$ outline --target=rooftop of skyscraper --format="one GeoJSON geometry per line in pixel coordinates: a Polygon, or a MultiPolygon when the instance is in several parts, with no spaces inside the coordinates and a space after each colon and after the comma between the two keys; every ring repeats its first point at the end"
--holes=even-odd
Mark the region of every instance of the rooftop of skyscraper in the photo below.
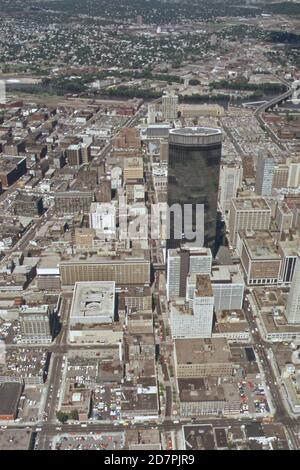
{"type": "Polygon", "coordinates": [[[211,297],[214,295],[213,294],[210,277],[207,275],[197,275],[196,280],[196,290],[195,295],[198,297],[211,297]]]}
{"type": "Polygon", "coordinates": [[[265,259],[280,260],[280,256],[273,238],[270,232],[263,230],[258,231],[249,232],[249,236],[245,231],[245,235],[243,241],[248,250],[249,254],[252,259],[265,259]]]}
{"type": "Polygon", "coordinates": [[[214,128],[200,127],[186,127],[184,128],[170,129],[170,133],[173,134],[189,136],[207,136],[211,135],[222,134],[222,133],[221,129],[214,128]]]}
{"type": "Polygon", "coordinates": [[[233,198],[232,201],[237,210],[270,210],[270,208],[266,201],[263,197],[249,197],[245,198],[241,197],[242,198],[233,198]]]}

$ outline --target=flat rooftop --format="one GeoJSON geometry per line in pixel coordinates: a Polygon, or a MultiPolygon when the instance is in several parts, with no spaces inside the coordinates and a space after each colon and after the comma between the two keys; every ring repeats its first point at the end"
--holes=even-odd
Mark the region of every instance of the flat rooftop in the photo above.
{"type": "Polygon", "coordinates": [[[75,256],[67,255],[62,258],[61,257],[60,266],[67,264],[69,265],[74,264],[97,264],[95,265],[104,264],[139,264],[150,263],[149,258],[149,251],[144,250],[139,257],[131,256],[126,253],[119,253],[115,256],[109,257],[103,257],[96,255],[87,256],[83,255],[79,255],[75,256]]]}
{"type": "Polygon", "coordinates": [[[104,203],[96,202],[92,202],[90,207],[90,211],[91,215],[93,213],[104,214],[102,215],[108,214],[115,215],[116,211],[116,207],[111,203],[104,203]]]}
{"type": "Polygon", "coordinates": [[[247,211],[252,210],[262,210],[271,211],[271,210],[265,199],[261,197],[250,197],[246,198],[233,198],[232,201],[237,210],[243,210],[247,211]]]}
{"type": "Polygon", "coordinates": [[[210,277],[209,275],[197,275],[196,278],[196,294],[195,292],[196,297],[211,297],[214,295],[213,294],[210,277]]]}
{"type": "Polygon", "coordinates": [[[244,333],[249,333],[249,325],[247,321],[243,310],[235,309],[237,310],[217,310],[216,313],[217,322],[215,324],[213,330],[213,334],[218,334],[223,333],[221,334],[244,333]]]}
{"type": "Polygon", "coordinates": [[[10,171],[14,169],[19,164],[23,161],[26,160],[26,157],[0,155],[0,171],[1,173],[10,171]]]}
{"type": "Polygon", "coordinates": [[[136,446],[137,450],[141,449],[141,450],[146,448],[141,446],[159,446],[158,451],[160,448],[160,435],[159,430],[149,429],[133,430],[135,429],[128,429],[126,432],[126,441],[128,446],[130,450],[134,450],[136,446]]]}
{"type": "Polygon", "coordinates": [[[286,333],[295,334],[295,336],[300,334],[300,324],[289,324],[283,314],[279,314],[278,316],[274,316],[272,313],[262,312],[260,317],[260,321],[261,321],[264,327],[267,334],[282,333],[286,333]]]}
{"type": "Polygon", "coordinates": [[[27,193],[23,191],[24,192],[18,192],[16,196],[15,201],[34,202],[38,201],[43,198],[39,195],[31,193],[27,193]]]}
{"type": "Polygon", "coordinates": [[[139,157],[131,157],[129,158],[125,158],[124,164],[124,168],[126,169],[135,168],[143,168],[143,159],[139,157]]]}
{"type": "Polygon", "coordinates": [[[9,450],[17,451],[20,450],[29,450],[31,446],[32,438],[32,433],[30,430],[20,429],[6,429],[4,430],[0,430],[0,451],[9,450]]]}
{"type": "Polygon", "coordinates": [[[47,253],[46,255],[41,257],[39,262],[38,269],[58,269],[59,264],[61,260],[61,258],[59,254],[57,253],[47,253]]]}
{"type": "Polygon", "coordinates": [[[210,377],[210,381],[203,378],[198,378],[178,379],[178,386],[180,398],[180,402],[213,402],[226,401],[226,398],[223,386],[217,384],[217,377],[210,377]]]}
{"type": "Polygon", "coordinates": [[[279,246],[283,253],[285,257],[297,257],[300,252],[300,239],[295,239],[297,240],[289,241],[281,241],[279,242],[279,246]]]}
{"type": "Polygon", "coordinates": [[[172,129],[170,130],[170,134],[182,135],[187,136],[200,136],[221,135],[222,133],[221,129],[204,127],[184,127],[186,128],[172,129]]]}
{"type": "Polygon", "coordinates": [[[265,287],[254,287],[253,293],[254,297],[260,311],[271,312],[273,307],[277,309],[284,310],[287,301],[288,293],[288,289],[274,286],[267,286],[265,287]]]}
{"type": "Polygon", "coordinates": [[[115,282],[112,281],[108,282],[100,282],[77,282],[75,286],[70,316],[71,322],[76,318],[78,320],[98,317],[101,322],[101,317],[114,316],[115,302],[115,282]]]}
{"type": "Polygon", "coordinates": [[[260,231],[256,231],[252,234],[247,236],[247,234],[245,231],[245,236],[243,240],[251,258],[255,260],[269,259],[274,260],[282,260],[278,253],[276,245],[274,241],[270,232],[262,230],[260,231]]]}
{"type": "Polygon", "coordinates": [[[177,361],[178,365],[190,364],[207,364],[226,363],[231,362],[231,354],[226,338],[213,338],[211,339],[175,339],[175,346],[177,361]]]}
{"type": "Polygon", "coordinates": [[[242,274],[239,265],[217,265],[219,266],[214,266],[212,267],[211,276],[211,280],[212,284],[217,283],[239,283],[244,284],[244,282],[242,274]]]}
{"type": "Polygon", "coordinates": [[[18,404],[21,394],[23,386],[18,382],[6,382],[4,383],[0,383],[0,416],[11,415],[15,415],[17,411],[18,404]]]}

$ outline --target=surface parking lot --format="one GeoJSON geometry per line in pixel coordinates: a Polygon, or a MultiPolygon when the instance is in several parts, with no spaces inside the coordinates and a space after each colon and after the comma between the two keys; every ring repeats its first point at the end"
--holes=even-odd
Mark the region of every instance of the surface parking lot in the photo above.
{"type": "Polygon", "coordinates": [[[79,434],[73,435],[67,434],[63,435],[55,436],[51,444],[51,449],[54,450],[114,450],[123,449],[125,445],[125,438],[124,433],[97,433],[91,432],[88,434],[79,434]]]}
{"type": "Polygon", "coordinates": [[[240,399],[240,414],[252,414],[256,413],[259,414],[266,413],[270,411],[270,409],[268,405],[264,387],[263,385],[255,381],[251,380],[245,380],[237,383],[240,399]]]}

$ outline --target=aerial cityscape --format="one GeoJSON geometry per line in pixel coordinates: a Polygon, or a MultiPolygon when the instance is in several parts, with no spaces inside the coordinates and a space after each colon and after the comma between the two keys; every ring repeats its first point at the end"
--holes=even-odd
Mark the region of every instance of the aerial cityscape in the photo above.
{"type": "Polygon", "coordinates": [[[196,464],[197,450],[300,450],[300,0],[0,0],[0,450],[100,450],[110,464],[174,464],[178,466],[196,464]]]}

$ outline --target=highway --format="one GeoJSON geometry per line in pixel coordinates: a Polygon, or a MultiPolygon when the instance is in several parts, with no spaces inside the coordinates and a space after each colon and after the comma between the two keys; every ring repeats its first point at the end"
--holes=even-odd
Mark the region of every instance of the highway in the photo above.
{"type": "Polygon", "coordinates": [[[273,107],[278,104],[288,99],[293,94],[293,90],[289,88],[286,92],[273,98],[269,101],[268,102],[264,102],[256,109],[255,114],[256,114],[267,111],[268,109],[273,107]]]}
{"type": "Polygon", "coordinates": [[[256,109],[254,114],[258,121],[261,126],[278,146],[281,150],[285,151],[286,148],[279,138],[266,122],[263,119],[261,114],[265,112],[270,108],[274,107],[275,105],[279,104],[289,98],[293,94],[293,90],[289,88],[286,92],[280,95],[273,98],[269,101],[262,104],[256,109]]]}

